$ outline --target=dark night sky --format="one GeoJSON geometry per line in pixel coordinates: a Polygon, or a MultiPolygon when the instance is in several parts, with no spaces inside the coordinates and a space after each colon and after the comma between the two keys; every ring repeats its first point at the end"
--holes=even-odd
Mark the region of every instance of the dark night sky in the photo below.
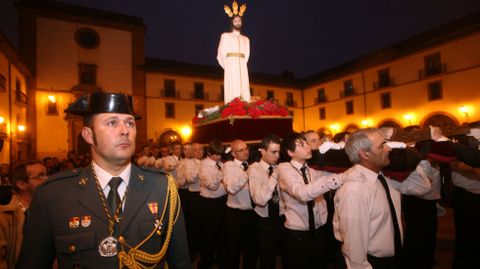
{"type": "MultiPolygon", "coordinates": [[[[247,0],[247,9],[244,19],[244,33],[251,39],[251,55],[249,65],[250,71],[278,74],[285,70],[292,70],[299,79],[319,72],[386,46],[480,10],[480,0],[340,0],[336,1],[308,0],[278,0],[274,1],[260,0],[247,0]]],[[[216,51],[220,33],[229,29],[227,17],[223,11],[223,4],[231,4],[230,0],[174,0],[170,1],[160,0],[57,0],[62,2],[141,17],[148,28],[146,35],[146,56],[211,65],[216,65],[216,51]]],[[[16,45],[16,18],[13,0],[0,0],[0,28],[16,45]]]]}

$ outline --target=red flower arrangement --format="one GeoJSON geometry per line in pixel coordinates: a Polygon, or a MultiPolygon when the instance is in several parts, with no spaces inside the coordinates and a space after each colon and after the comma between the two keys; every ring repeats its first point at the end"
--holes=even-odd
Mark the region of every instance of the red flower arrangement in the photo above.
{"type": "Polygon", "coordinates": [[[289,111],[284,107],[280,105],[273,100],[266,101],[262,100],[254,101],[249,103],[240,99],[241,98],[236,98],[224,106],[219,106],[203,110],[197,115],[192,119],[193,124],[197,124],[207,122],[219,118],[225,118],[229,117],[233,120],[233,116],[245,116],[247,115],[253,118],[258,118],[265,115],[276,116],[280,116],[284,117],[289,115],[289,111]]]}

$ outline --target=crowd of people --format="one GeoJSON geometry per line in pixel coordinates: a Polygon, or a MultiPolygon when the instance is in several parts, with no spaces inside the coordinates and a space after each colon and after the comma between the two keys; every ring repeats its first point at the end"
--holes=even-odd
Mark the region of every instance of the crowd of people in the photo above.
{"type": "MultiPolygon", "coordinates": [[[[91,155],[77,157],[73,152],[66,157],[66,171],[51,158],[17,164],[12,168],[9,178],[15,193],[6,205],[1,205],[0,268],[12,268],[16,262],[19,268],[50,268],[53,263],[60,268],[109,267],[162,266],[166,263],[172,268],[295,268],[433,268],[435,263],[437,213],[442,204],[452,205],[456,230],[453,268],[480,268],[480,263],[472,246],[479,239],[480,211],[480,176],[479,123],[470,124],[470,133],[452,138],[445,137],[439,128],[432,127],[427,141],[405,141],[394,128],[368,128],[349,133],[341,133],[333,138],[321,137],[314,131],[288,134],[281,138],[273,134],[266,136],[258,143],[249,145],[239,138],[226,145],[214,139],[207,145],[175,142],[165,146],[145,145],[134,156],[135,142],[134,114],[128,99],[124,106],[111,111],[89,99],[87,108],[72,107],[68,112],[86,117],[82,135],[91,148],[91,155]]],[[[118,102],[118,97],[102,94],[94,100],[104,98],[118,102]]]]}

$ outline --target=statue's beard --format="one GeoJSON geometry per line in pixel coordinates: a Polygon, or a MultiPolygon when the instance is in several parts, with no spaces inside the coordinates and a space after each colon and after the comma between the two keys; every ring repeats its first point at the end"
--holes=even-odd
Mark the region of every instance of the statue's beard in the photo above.
{"type": "Polygon", "coordinates": [[[237,25],[233,25],[233,29],[239,31],[240,31],[242,26],[238,24],[237,25]]]}

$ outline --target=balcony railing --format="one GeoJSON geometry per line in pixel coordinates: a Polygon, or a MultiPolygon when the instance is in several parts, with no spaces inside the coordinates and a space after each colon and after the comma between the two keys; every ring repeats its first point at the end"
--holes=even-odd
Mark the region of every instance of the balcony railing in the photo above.
{"type": "Polygon", "coordinates": [[[24,106],[28,106],[28,99],[26,94],[21,91],[22,90],[17,89],[15,93],[16,93],[16,97],[15,99],[16,103],[17,103],[24,106]]]}
{"type": "Polygon", "coordinates": [[[325,96],[318,96],[320,97],[316,97],[314,101],[315,101],[316,104],[321,103],[327,102],[327,97],[325,96]]]}
{"type": "Polygon", "coordinates": [[[285,106],[290,107],[297,107],[297,102],[293,100],[286,100],[285,102],[285,106]]]}
{"type": "Polygon", "coordinates": [[[394,82],[393,78],[390,77],[388,80],[380,80],[376,82],[373,83],[373,89],[377,89],[387,87],[394,86],[394,82]]]}
{"type": "Polygon", "coordinates": [[[343,89],[340,93],[340,98],[351,96],[355,94],[355,89],[353,88],[345,88],[347,89],[343,89]]]}
{"type": "Polygon", "coordinates": [[[191,92],[191,99],[202,100],[208,101],[209,99],[209,95],[208,93],[204,93],[200,94],[199,93],[195,94],[195,92],[191,92]]]}
{"type": "Polygon", "coordinates": [[[178,90],[172,89],[166,89],[168,90],[162,89],[161,92],[161,97],[178,98],[180,97],[180,92],[178,90]]]}
{"type": "Polygon", "coordinates": [[[447,72],[447,64],[445,63],[441,64],[441,65],[433,67],[426,69],[422,69],[418,71],[419,80],[425,77],[426,77],[443,73],[447,72]]]}

